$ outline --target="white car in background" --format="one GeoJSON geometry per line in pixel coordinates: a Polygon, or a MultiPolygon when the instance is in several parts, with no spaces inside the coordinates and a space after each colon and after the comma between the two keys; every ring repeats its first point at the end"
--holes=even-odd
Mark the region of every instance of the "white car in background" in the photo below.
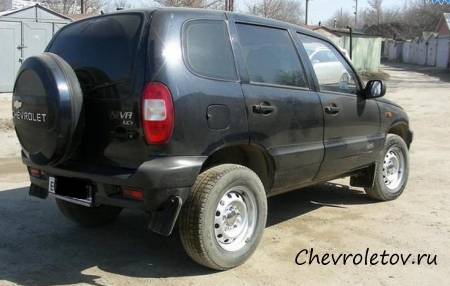
{"type": "MultiPolygon", "coordinates": [[[[341,63],[330,49],[320,47],[308,53],[312,63],[318,80],[320,85],[326,85],[339,84],[339,88],[346,88],[351,78],[345,67],[341,63]]],[[[346,56],[348,59],[348,53],[343,52],[346,56]]]]}

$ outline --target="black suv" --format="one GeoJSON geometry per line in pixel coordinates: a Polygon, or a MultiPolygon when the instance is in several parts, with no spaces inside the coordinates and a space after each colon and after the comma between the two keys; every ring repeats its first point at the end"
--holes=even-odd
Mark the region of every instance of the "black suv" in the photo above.
{"type": "Polygon", "coordinates": [[[45,198],[52,192],[61,212],[70,219],[82,225],[97,226],[113,221],[124,208],[138,208],[149,215],[149,229],[169,236],[178,218],[182,243],[187,252],[196,262],[214,269],[223,270],[238,266],[251,256],[261,239],[266,222],[267,197],[337,178],[351,176],[351,185],[363,187],[370,197],[380,200],[393,200],[404,191],[409,171],[409,147],[413,139],[406,113],[397,105],[381,97],[385,94],[385,85],[380,79],[363,83],[349,61],[335,45],[322,36],[297,26],[258,17],[227,12],[190,9],[149,9],[116,12],[77,21],[60,29],[43,54],[26,59],[17,76],[12,101],[13,119],[31,181],[30,195],[45,198]]]}

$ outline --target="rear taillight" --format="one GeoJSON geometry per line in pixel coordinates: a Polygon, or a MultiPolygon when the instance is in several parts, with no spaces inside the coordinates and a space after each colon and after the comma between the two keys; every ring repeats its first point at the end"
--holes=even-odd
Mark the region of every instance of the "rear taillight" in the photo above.
{"type": "Polygon", "coordinates": [[[132,189],[124,188],[123,191],[123,195],[126,197],[128,197],[136,199],[143,200],[144,198],[144,194],[142,190],[136,189],[132,189]]]}
{"type": "Polygon", "coordinates": [[[147,143],[153,145],[164,144],[168,142],[172,134],[174,123],[174,112],[172,98],[170,91],[164,84],[152,82],[154,83],[147,83],[144,88],[142,96],[141,109],[141,116],[143,129],[147,143]]]}
{"type": "Polygon", "coordinates": [[[34,177],[37,178],[39,178],[40,180],[41,176],[41,170],[35,168],[29,167],[28,168],[29,174],[34,177]]]}

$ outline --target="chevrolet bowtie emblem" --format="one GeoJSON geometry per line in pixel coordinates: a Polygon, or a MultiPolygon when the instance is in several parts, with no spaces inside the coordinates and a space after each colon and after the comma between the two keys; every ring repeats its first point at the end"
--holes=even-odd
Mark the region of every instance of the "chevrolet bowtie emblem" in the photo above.
{"type": "Polygon", "coordinates": [[[15,102],[14,100],[13,107],[16,109],[20,109],[22,106],[22,102],[18,100],[16,100],[15,102]]]}

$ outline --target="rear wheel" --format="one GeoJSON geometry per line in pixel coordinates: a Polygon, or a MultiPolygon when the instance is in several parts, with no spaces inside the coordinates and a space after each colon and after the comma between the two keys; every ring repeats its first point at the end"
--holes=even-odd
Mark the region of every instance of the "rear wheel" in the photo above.
{"type": "Polygon", "coordinates": [[[384,151],[379,160],[375,172],[375,177],[373,186],[369,188],[365,188],[366,193],[372,198],[382,201],[386,201],[395,199],[400,196],[405,189],[409,174],[409,152],[405,142],[401,137],[390,133],[387,137],[384,151]]]}
{"type": "Polygon", "coordinates": [[[225,164],[210,169],[199,175],[196,182],[192,188],[188,199],[183,207],[180,219],[180,233],[183,246],[191,258],[200,264],[216,270],[226,270],[237,266],[243,263],[253,254],[261,239],[265,227],[267,214],[267,202],[263,185],[257,175],[249,169],[239,165],[225,164]]]}
{"type": "Polygon", "coordinates": [[[114,206],[104,205],[100,205],[93,207],[87,207],[80,205],[75,204],[61,199],[56,199],[56,202],[59,209],[64,215],[72,221],[84,226],[90,227],[94,227],[104,225],[109,223],[116,219],[122,210],[122,208],[114,206]]]}

